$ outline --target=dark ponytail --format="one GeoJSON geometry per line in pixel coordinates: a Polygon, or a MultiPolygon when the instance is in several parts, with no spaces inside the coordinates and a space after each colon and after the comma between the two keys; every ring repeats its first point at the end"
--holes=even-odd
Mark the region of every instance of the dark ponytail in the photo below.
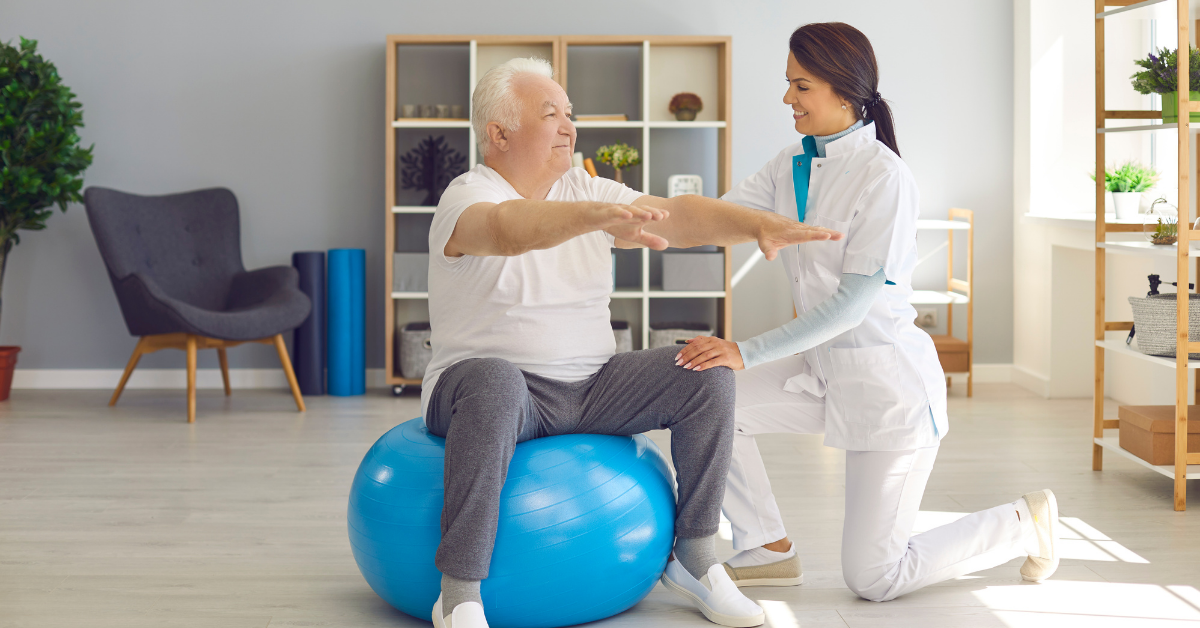
{"type": "Polygon", "coordinates": [[[870,41],[859,31],[846,23],[831,22],[806,24],[793,32],[788,47],[799,64],[818,78],[830,84],[834,92],[854,106],[857,118],[874,122],[877,139],[899,156],[891,110],[878,91],[878,67],[870,41]]]}

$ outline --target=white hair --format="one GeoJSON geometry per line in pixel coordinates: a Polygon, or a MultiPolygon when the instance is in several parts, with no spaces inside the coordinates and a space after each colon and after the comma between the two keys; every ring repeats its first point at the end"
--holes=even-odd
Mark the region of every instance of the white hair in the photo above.
{"type": "Polygon", "coordinates": [[[489,70],[477,83],[472,98],[472,124],[476,135],[480,156],[485,157],[490,150],[491,142],[487,132],[488,123],[494,122],[507,132],[518,130],[520,125],[521,109],[519,100],[511,88],[516,77],[523,74],[532,74],[553,78],[553,70],[550,63],[541,58],[514,58],[489,70]]]}

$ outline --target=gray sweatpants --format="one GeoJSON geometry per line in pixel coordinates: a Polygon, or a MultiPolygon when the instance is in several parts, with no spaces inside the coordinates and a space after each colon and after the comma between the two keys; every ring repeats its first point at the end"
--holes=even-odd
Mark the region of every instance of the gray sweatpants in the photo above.
{"type": "Polygon", "coordinates": [[[735,385],[733,372],[724,366],[696,373],[674,365],[679,346],[618,354],[588,380],[568,383],[524,372],[506,360],[493,358],[467,359],[443,371],[427,406],[426,424],[431,433],[445,437],[445,501],[441,519],[442,539],[435,558],[440,572],[460,579],[481,580],[487,577],[498,524],[499,497],[516,444],[533,438],[572,433],[631,435],[657,429],[671,429],[671,452],[677,475],[678,497],[675,531],[676,537],[695,538],[716,534],[732,448],[735,385]]]}

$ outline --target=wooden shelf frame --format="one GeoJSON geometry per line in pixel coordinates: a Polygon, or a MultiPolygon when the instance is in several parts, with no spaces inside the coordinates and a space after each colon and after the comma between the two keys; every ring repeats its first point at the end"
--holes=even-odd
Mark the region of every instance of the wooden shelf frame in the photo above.
{"type": "MultiPolygon", "coordinates": [[[[1118,427],[1118,421],[1104,419],[1105,367],[1106,352],[1136,354],[1124,344],[1106,341],[1105,332],[1129,329],[1132,323],[1125,321],[1107,321],[1105,316],[1107,251],[1144,255],[1173,255],[1176,259],[1176,276],[1183,286],[1187,285],[1190,261],[1195,254],[1190,244],[1200,241],[1200,233],[1191,229],[1194,216],[1190,201],[1191,186],[1195,183],[1190,174],[1190,143],[1193,130],[1188,112],[1200,111],[1200,102],[1191,103],[1188,89],[1178,91],[1179,123],[1130,127],[1104,128],[1107,119],[1152,119],[1157,112],[1123,111],[1107,110],[1105,100],[1105,17],[1166,1],[1094,0],[1095,38],[1095,81],[1096,173],[1104,172],[1106,164],[1105,145],[1106,137],[1115,132],[1154,131],[1175,127],[1178,156],[1178,244],[1172,249],[1106,242],[1106,234],[1115,231],[1106,224],[1104,211],[1106,191],[1103,177],[1096,176],[1095,269],[1095,327],[1092,456],[1092,470],[1102,471],[1104,449],[1114,450],[1125,457],[1140,460],[1123,451],[1112,437],[1106,437],[1104,430],[1118,427]]],[[[1175,366],[1175,464],[1170,474],[1160,467],[1151,467],[1158,472],[1174,478],[1174,510],[1186,510],[1186,483],[1188,476],[1187,425],[1188,391],[1189,350],[1196,352],[1200,344],[1188,342],[1188,290],[1181,289],[1177,298],[1176,358],[1172,360],[1140,355],[1134,357],[1175,366]]],[[[1190,28],[1189,0],[1175,0],[1177,26],[1177,50],[1189,50],[1193,29],[1200,31],[1200,19],[1190,28]]],[[[1177,68],[1178,85],[1189,85],[1188,65],[1180,63],[1177,68]]],[[[1200,278],[1200,259],[1196,269],[1200,278]]]]}
{"type": "MultiPolygon", "coordinates": [[[[480,48],[486,46],[534,46],[549,48],[556,81],[566,86],[569,77],[568,52],[572,46],[636,46],[641,48],[640,119],[626,122],[593,121],[575,123],[578,129],[632,129],[641,131],[640,191],[648,194],[650,189],[651,131],[662,129],[703,129],[716,133],[717,196],[722,195],[732,187],[732,38],[728,36],[580,35],[389,35],[386,40],[385,223],[385,287],[388,295],[385,317],[385,373],[389,385],[395,387],[419,385],[421,381],[401,378],[395,370],[399,362],[395,350],[397,300],[415,301],[428,298],[426,293],[392,293],[393,273],[391,252],[396,248],[396,215],[432,213],[433,208],[396,205],[396,129],[466,128],[469,139],[469,168],[479,161],[474,131],[469,122],[449,119],[397,119],[397,59],[398,45],[467,45],[469,50],[469,95],[485,69],[478,67],[480,48]],[[685,121],[651,119],[651,61],[655,49],[680,46],[716,48],[716,99],[704,104],[716,111],[716,120],[685,121]]],[[[732,247],[723,247],[725,276],[723,291],[666,292],[650,284],[650,250],[642,249],[640,254],[641,286],[637,289],[617,289],[611,297],[622,302],[640,299],[641,347],[649,347],[650,305],[653,300],[688,298],[715,299],[717,303],[716,335],[725,338],[732,338],[732,247]]]]}

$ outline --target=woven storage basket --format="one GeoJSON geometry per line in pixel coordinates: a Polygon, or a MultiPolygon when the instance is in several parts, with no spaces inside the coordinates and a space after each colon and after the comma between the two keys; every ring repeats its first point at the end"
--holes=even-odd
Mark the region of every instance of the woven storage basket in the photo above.
{"type": "MultiPolygon", "coordinates": [[[[1138,348],[1144,354],[1165,357],[1176,357],[1176,317],[1177,298],[1175,294],[1161,294],[1148,297],[1129,297],[1128,300],[1132,308],[1138,348]]],[[[1190,342],[1200,341],[1200,294],[1189,294],[1188,333],[1190,342]]],[[[1200,354],[1192,353],[1188,359],[1200,359],[1200,354]]]]}

